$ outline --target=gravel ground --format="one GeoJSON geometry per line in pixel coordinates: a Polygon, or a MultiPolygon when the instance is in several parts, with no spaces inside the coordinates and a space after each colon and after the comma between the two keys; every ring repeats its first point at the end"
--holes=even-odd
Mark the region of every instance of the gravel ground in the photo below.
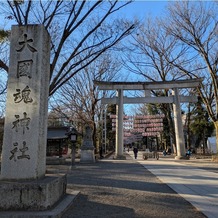
{"type": "Polygon", "coordinates": [[[127,156],[127,160],[114,160],[110,159],[106,160],[102,160],[92,164],[81,164],[77,163],[74,169],[68,173],[68,187],[80,191],[80,193],[69,210],[63,215],[63,218],[82,218],[86,217],[105,218],[142,218],[144,217],[149,218],[156,217],[167,218],[201,218],[205,217],[202,213],[198,211],[188,202],[181,197],[165,184],[138,163],[134,161],[131,157],[127,156]]]}

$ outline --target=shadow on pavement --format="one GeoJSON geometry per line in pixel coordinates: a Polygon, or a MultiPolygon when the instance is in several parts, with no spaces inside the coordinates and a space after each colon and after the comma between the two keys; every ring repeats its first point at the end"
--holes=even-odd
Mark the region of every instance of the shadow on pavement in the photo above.
{"type": "MultiPolygon", "coordinates": [[[[131,217],[135,217],[135,214],[133,209],[126,207],[100,203],[98,202],[92,201],[89,197],[89,196],[82,194],[80,194],[77,198],[69,214],[68,212],[64,217],[67,218],[74,218],[91,217],[100,218],[107,217],[122,218],[131,217]]],[[[107,192],[106,195],[108,194],[107,192]]]]}
{"type": "Polygon", "coordinates": [[[155,176],[138,163],[133,160],[128,159],[123,161],[115,160],[102,160],[92,164],[76,164],[75,168],[68,172],[68,188],[80,191],[80,195],[77,198],[72,206],[62,218],[77,217],[103,217],[111,218],[115,217],[136,218],[151,217],[171,218],[175,217],[186,218],[201,218],[206,217],[198,211],[188,202],[181,197],[169,187],[163,183],[155,176]]]}

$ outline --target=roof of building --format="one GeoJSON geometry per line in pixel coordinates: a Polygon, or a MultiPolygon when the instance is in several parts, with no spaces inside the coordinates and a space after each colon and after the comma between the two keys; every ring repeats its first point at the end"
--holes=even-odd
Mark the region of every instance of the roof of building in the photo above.
{"type": "Polygon", "coordinates": [[[47,139],[51,140],[62,139],[67,139],[68,137],[67,132],[68,134],[69,128],[70,127],[48,127],[47,135],[47,139]]]}

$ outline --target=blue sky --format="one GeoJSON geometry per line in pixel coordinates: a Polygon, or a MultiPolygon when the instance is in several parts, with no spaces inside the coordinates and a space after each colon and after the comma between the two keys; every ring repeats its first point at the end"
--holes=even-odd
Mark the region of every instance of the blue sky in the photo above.
{"type": "MultiPolygon", "coordinates": [[[[124,8],[123,8],[118,12],[119,14],[118,16],[120,17],[133,18],[136,16],[140,18],[144,18],[147,16],[157,16],[164,12],[163,11],[168,2],[166,1],[156,1],[158,0],[148,1],[136,0],[136,1],[128,5],[124,8]]],[[[5,25],[6,24],[7,24],[7,28],[10,28],[8,24],[10,22],[5,23],[3,20],[3,18],[0,14],[0,28],[4,27],[5,25]]],[[[1,0],[0,0],[0,2],[5,2],[1,0]]],[[[117,14],[116,15],[117,17],[117,14]]]]}
{"type": "Polygon", "coordinates": [[[163,11],[168,2],[166,1],[159,1],[153,0],[155,1],[136,1],[130,4],[121,10],[119,14],[124,17],[130,18],[136,16],[143,18],[147,16],[157,16],[164,12],[163,11]]]}
{"type": "MultiPolygon", "coordinates": [[[[125,18],[130,19],[136,17],[142,20],[147,17],[159,17],[163,15],[165,9],[169,2],[170,1],[155,1],[157,0],[151,1],[147,1],[137,0],[129,4],[120,10],[116,15],[117,16],[120,18],[125,18]]],[[[134,75],[133,74],[133,78],[129,78],[131,81],[134,78],[138,81],[139,78],[134,75]]]]}
{"type": "MultiPolygon", "coordinates": [[[[139,18],[143,20],[146,17],[157,17],[163,15],[164,11],[165,8],[168,3],[167,1],[157,1],[153,0],[155,1],[136,1],[130,4],[124,8],[119,12],[119,17],[124,17],[129,19],[133,18],[137,16],[139,18]]],[[[125,104],[124,106],[124,110],[126,114],[131,115],[136,113],[138,108],[139,104],[129,104],[131,105],[125,104]]],[[[131,75],[130,74],[128,80],[131,81],[137,80],[136,81],[140,80],[139,76],[131,75]]],[[[134,95],[134,91],[132,94],[130,93],[125,92],[125,95],[134,95]]],[[[126,73],[125,71],[124,69],[124,73],[126,73]]]]}

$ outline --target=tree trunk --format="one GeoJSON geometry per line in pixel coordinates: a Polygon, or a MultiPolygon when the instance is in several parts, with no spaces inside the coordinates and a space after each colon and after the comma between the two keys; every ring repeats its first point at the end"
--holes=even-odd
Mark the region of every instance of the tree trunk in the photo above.
{"type": "Polygon", "coordinates": [[[214,122],[214,124],[216,132],[216,141],[217,155],[218,153],[218,120],[214,122]]]}
{"type": "Polygon", "coordinates": [[[175,135],[174,124],[172,119],[171,117],[170,132],[171,141],[171,145],[173,148],[173,153],[176,154],[177,154],[177,151],[176,142],[177,144],[175,135]]]}
{"type": "Polygon", "coordinates": [[[190,104],[188,104],[188,112],[187,116],[188,114],[187,121],[187,148],[190,148],[191,146],[191,134],[190,130],[191,116],[190,108],[190,104]]]}

